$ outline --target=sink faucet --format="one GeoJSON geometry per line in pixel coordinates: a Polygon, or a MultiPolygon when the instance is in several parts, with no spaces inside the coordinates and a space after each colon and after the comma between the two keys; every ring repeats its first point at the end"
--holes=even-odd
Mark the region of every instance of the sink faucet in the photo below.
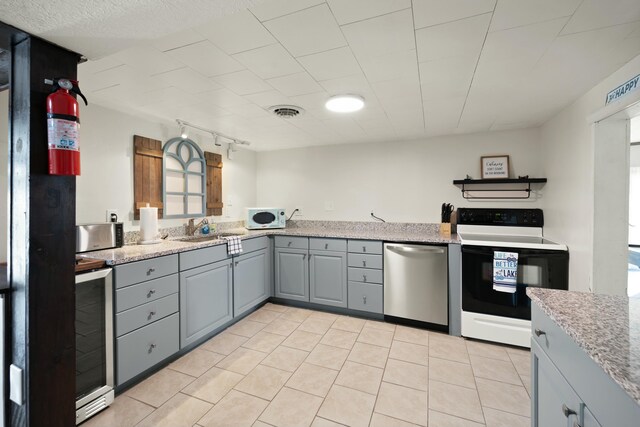
{"type": "Polygon", "coordinates": [[[195,224],[195,219],[191,219],[190,218],[186,227],[186,234],[189,236],[194,236],[196,231],[203,225],[208,223],[208,222],[207,218],[202,219],[198,224],[195,224]]]}

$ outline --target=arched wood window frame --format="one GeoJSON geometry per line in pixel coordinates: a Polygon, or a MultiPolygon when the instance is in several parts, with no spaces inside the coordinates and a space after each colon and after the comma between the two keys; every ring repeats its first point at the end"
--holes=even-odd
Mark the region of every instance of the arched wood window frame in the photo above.
{"type": "Polygon", "coordinates": [[[206,164],[203,152],[193,140],[177,137],[166,142],[163,148],[163,175],[162,179],[163,185],[163,194],[164,218],[186,218],[196,216],[205,216],[206,212],[206,164]],[[183,175],[183,191],[167,191],[167,177],[168,173],[175,173],[183,175]],[[183,209],[181,214],[170,214],[168,209],[167,196],[182,196],[183,200],[183,209]],[[190,212],[189,205],[189,200],[193,197],[201,197],[201,209],[197,212],[190,212]],[[198,176],[200,184],[200,192],[189,191],[189,176],[198,176]],[[174,160],[181,166],[181,169],[168,168],[167,163],[168,157],[174,160]],[[189,169],[194,163],[199,165],[197,172],[189,169]],[[184,149],[187,155],[183,157],[184,149]],[[175,154],[173,151],[175,146],[175,154]]]}

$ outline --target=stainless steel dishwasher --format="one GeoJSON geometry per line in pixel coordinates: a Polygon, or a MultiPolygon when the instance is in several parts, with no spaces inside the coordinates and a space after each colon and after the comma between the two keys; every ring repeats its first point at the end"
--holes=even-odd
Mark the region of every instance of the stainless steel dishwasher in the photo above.
{"type": "Polygon", "coordinates": [[[448,326],[448,252],[445,246],[384,243],[384,314],[402,318],[421,321],[444,326],[448,326]]]}

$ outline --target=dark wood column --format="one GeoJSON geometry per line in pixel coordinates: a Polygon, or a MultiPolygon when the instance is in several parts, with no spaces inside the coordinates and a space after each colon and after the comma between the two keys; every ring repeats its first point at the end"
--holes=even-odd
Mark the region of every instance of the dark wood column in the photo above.
{"type": "Polygon", "coordinates": [[[63,77],[76,79],[78,55],[36,38],[29,36],[11,41],[10,124],[10,248],[11,316],[10,326],[11,342],[6,359],[24,371],[24,403],[20,406],[10,402],[10,424],[16,426],[75,426],[75,285],[74,270],[75,248],[75,177],[48,176],[47,134],[45,101],[51,87],[44,84],[44,78],[63,77]]]}

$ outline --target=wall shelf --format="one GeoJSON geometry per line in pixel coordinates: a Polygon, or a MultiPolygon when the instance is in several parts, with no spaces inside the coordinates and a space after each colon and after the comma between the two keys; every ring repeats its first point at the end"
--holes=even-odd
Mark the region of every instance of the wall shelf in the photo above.
{"type": "Polygon", "coordinates": [[[454,180],[453,184],[461,187],[461,191],[463,198],[468,200],[479,199],[529,199],[532,191],[531,184],[543,184],[547,182],[547,178],[509,178],[487,179],[462,179],[454,180]],[[467,187],[472,186],[472,188],[467,187]]]}

